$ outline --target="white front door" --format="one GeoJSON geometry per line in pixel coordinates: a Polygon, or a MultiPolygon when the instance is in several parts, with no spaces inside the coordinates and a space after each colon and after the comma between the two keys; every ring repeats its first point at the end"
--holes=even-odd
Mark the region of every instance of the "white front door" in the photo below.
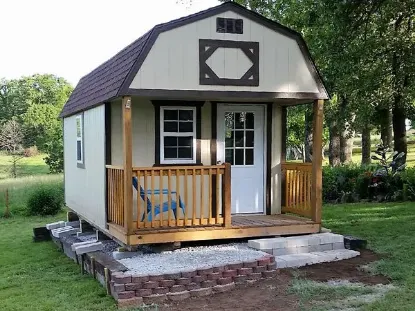
{"type": "Polygon", "coordinates": [[[217,157],[218,161],[231,163],[232,167],[231,176],[231,187],[232,195],[231,199],[232,213],[264,213],[264,166],[266,153],[264,148],[265,120],[264,106],[258,105],[233,105],[219,104],[217,111],[217,157]]]}

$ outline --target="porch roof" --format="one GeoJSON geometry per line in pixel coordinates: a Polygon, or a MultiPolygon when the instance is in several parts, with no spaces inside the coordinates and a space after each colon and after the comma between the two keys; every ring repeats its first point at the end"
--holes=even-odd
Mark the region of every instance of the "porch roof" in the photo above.
{"type": "Polygon", "coordinates": [[[160,33],[212,16],[228,11],[233,11],[297,41],[308,67],[314,78],[318,86],[319,92],[317,96],[321,99],[327,99],[329,96],[324,84],[323,80],[316,67],[305,42],[301,35],[297,32],[233,2],[226,2],[218,6],[178,19],[162,24],[156,26],[125,48],[81,79],[63,108],[60,116],[65,117],[94,107],[104,102],[121,96],[132,95],[129,86],[160,33]]]}

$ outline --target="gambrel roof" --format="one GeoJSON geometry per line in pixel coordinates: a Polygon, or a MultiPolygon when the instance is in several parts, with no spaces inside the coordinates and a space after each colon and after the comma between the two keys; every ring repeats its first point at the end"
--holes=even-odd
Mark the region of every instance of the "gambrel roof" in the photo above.
{"type": "Polygon", "coordinates": [[[175,20],[163,24],[159,24],[104,63],[88,74],[81,78],[64,107],[61,113],[61,117],[65,117],[96,106],[113,99],[121,96],[132,95],[129,89],[129,87],[136,73],[137,73],[160,33],[182,26],[228,11],[232,11],[293,39],[297,42],[316,83],[319,91],[314,98],[324,99],[328,99],[328,93],[301,34],[233,2],[227,2],[218,6],[175,20]]]}

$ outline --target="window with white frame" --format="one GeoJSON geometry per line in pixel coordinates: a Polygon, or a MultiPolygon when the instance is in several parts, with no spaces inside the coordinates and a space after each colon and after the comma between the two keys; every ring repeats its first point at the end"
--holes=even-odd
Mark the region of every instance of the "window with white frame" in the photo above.
{"type": "Polygon", "coordinates": [[[76,118],[76,151],[77,161],[78,167],[84,164],[84,154],[83,135],[83,115],[77,115],[76,118]]]}
{"type": "Polygon", "coordinates": [[[196,107],[160,107],[160,164],[175,164],[196,163],[196,107]]]}

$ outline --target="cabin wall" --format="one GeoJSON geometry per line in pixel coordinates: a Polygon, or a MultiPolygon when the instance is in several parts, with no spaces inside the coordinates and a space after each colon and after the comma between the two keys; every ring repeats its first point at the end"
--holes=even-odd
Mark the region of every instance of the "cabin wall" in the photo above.
{"type": "MultiPolygon", "coordinates": [[[[310,92],[319,93],[318,88],[312,74],[307,66],[307,62],[295,40],[231,11],[229,11],[196,22],[161,33],[157,39],[132,82],[129,88],[136,89],[191,90],[232,91],[277,92],[287,92],[286,98],[290,98],[292,92],[310,92]],[[199,39],[208,39],[259,42],[259,86],[199,85],[199,39]],[[220,33],[216,32],[216,17],[237,18],[243,19],[243,34],[220,33]]],[[[251,66],[251,62],[240,48],[219,48],[206,62],[219,77],[235,79],[240,78],[247,70],[251,66]]]]}
{"type": "Polygon", "coordinates": [[[102,105],[97,107],[83,112],[84,154],[84,160],[85,168],[80,168],[77,166],[76,149],[76,115],[71,116],[64,119],[64,145],[65,197],[66,205],[77,213],[85,218],[90,222],[102,228],[106,228],[106,213],[105,215],[106,197],[105,192],[106,186],[105,157],[105,107],[102,105]]]}

